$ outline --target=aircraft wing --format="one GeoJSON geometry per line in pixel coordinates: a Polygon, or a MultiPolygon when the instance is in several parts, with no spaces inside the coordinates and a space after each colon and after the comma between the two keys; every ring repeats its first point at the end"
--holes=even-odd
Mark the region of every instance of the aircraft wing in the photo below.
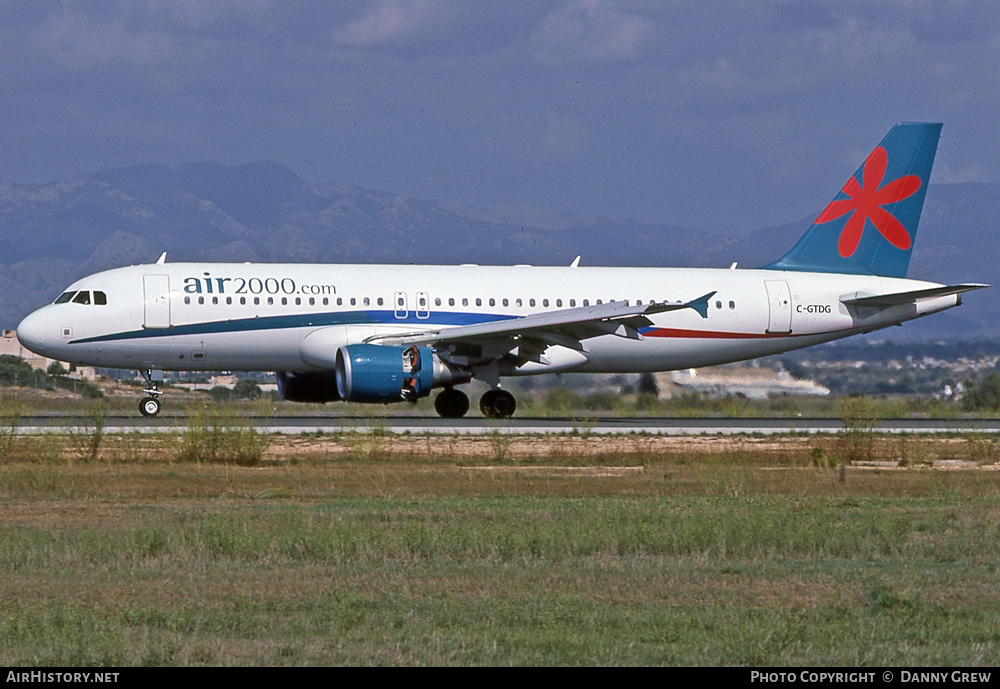
{"type": "Polygon", "coordinates": [[[840,301],[847,306],[854,306],[882,308],[912,303],[925,299],[957,294],[989,287],[989,285],[977,283],[962,284],[880,295],[870,295],[862,296],[857,294],[841,297],[840,301]]]}
{"type": "Polygon", "coordinates": [[[445,328],[417,333],[379,336],[368,341],[381,344],[430,346],[451,354],[452,360],[460,357],[481,360],[497,359],[516,350],[514,358],[522,363],[529,361],[546,363],[541,355],[549,346],[558,345],[584,353],[588,352],[583,340],[602,335],[613,335],[634,339],[642,339],[638,329],[652,324],[649,316],[689,308],[694,309],[703,317],[707,317],[708,300],[715,295],[714,291],[689,302],[660,303],[647,305],[636,305],[620,301],[535,314],[498,321],[445,328]]]}

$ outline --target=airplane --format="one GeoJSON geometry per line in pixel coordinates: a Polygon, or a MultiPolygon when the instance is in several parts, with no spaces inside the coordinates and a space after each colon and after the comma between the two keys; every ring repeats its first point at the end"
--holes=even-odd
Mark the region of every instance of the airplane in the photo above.
{"type": "Polygon", "coordinates": [[[938,123],[901,123],[894,126],[788,253],[759,269],[666,268],[580,267],[580,258],[563,267],[224,263],[166,263],[165,252],[156,263],[106,270],[75,281],[53,302],[28,315],[16,328],[21,344],[39,355],[74,364],[142,371],[146,384],[139,412],[149,417],[159,413],[164,371],[275,371],[281,398],[301,402],[411,403],[441,388],[433,404],[439,416],[458,419],[469,411],[469,397],[457,387],[476,379],[490,385],[478,404],[485,417],[508,418],[516,411],[516,398],[500,384],[504,377],[573,372],[638,373],[695,368],[761,357],[873,331],[961,305],[963,293],[988,286],[976,283],[948,285],[905,278],[942,126],[938,123]]]}

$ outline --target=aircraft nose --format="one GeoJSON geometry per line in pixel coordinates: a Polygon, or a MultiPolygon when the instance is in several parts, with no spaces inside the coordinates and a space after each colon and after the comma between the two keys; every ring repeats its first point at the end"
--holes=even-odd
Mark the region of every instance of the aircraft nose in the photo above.
{"type": "Polygon", "coordinates": [[[37,354],[44,355],[47,347],[51,346],[51,342],[59,333],[53,332],[46,315],[37,310],[24,318],[17,327],[17,338],[24,347],[37,354]]]}

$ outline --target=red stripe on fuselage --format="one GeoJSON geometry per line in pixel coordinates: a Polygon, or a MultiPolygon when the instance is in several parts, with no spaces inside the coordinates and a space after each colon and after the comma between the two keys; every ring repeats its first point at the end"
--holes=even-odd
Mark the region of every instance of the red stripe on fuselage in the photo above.
{"type": "Polygon", "coordinates": [[[718,339],[764,339],[786,337],[791,337],[792,333],[744,333],[709,331],[669,328],[657,328],[643,333],[643,337],[677,338],[718,339]]]}

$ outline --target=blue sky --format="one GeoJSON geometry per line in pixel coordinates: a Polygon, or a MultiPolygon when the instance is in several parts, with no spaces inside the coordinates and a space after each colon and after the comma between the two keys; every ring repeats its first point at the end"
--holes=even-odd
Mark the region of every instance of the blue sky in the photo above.
{"type": "Polygon", "coordinates": [[[201,161],[235,164],[264,159],[283,163],[309,181],[350,183],[423,198],[474,205],[523,205],[736,232],[817,214],[894,122],[933,119],[945,124],[933,182],[1000,182],[1000,75],[1000,2],[918,1],[901,2],[803,1],[700,2],[581,0],[478,3],[465,0],[392,0],[321,2],[218,1],[0,2],[0,182],[42,182],[123,165],[201,161]]]}

